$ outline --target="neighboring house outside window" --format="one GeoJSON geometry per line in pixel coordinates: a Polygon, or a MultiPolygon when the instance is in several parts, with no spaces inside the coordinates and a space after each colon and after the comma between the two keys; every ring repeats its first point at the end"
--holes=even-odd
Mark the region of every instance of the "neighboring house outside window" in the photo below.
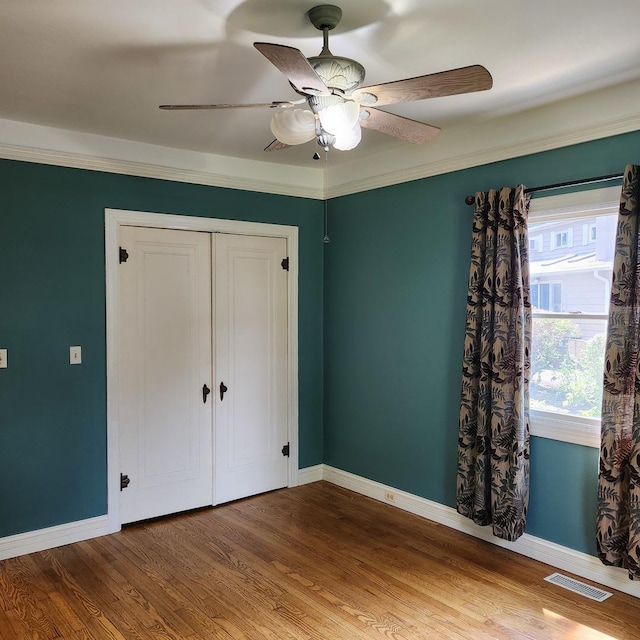
{"type": "Polygon", "coordinates": [[[586,245],[595,243],[597,238],[597,225],[594,223],[586,223],[582,225],[582,245],[586,245]]]}
{"type": "Polygon", "coordinates": [[[569,229],[555,230],[552,232],[553,242],[553,248],[564,248],[573,246],[573,228],[567,228],[569,229]]]}
{"type": "Polygon", "coordinates": [[[542,310],[558,312],[562,311],[562,282],[531,282],[531,304],[538,310],[542,310]]]}
{"type": "Polygon", "coordinates": [[[541,242],[530,243],[530,297],[533,309],[533,334],[530,397],[532,434],[592,446],[599,446],[599,432],[604,351],[619,197],[619,188],[614,187],[558,196],[532,198],[528,228],[529,238],[544,238],[541,242]],[[574,243],[574,238],[583,238],[583,243],[574,243]]]}
{"type": "Polygon", "coordinates": [[[544,237],[543,233],[538,235],[534,236],[529,235],[529,252],[542,252],[544,249],[544,237]]]}

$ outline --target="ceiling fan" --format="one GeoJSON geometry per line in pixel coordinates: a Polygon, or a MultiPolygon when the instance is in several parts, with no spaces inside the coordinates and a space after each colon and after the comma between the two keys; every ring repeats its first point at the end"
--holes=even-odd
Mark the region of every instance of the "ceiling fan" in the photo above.
{"type": "Polygon", "coordinates": [[[376,107],[392,104],[486,90],[492,88],[492,76],[483,66],[477,65],[375,85],[362,87],[365,75],[365,68],[355,60],[331,54],[328,45],[328,33],[337,26],[342,16],[342,10],[337,6],[325,4],[311,8],[308,13],[311,23],[323,33],[323,48],[318,56],[306,58],[300,50],[287,46],[269,43],[255,42],[254,47],[285,75],[294,90],[301,96],[300,100],[250,104],[161,105],[160,109],[171,110],[257,108],[266,107],[276,110],[270,123],[275,139],[264,151],[279,150],[315,139],[326,152],[332,146],[340,150],[352,150],[360,141],[362,128],[372,129],[410,143],[425,143],[439,134],[440,128],[381,110],[376,107]]]}

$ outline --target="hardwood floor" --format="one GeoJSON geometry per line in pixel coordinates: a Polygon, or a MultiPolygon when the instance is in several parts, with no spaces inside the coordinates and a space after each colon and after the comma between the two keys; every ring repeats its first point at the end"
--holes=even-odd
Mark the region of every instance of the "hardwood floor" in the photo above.
{"type": "Polygon", "coordinates": [[[640,601],[620,592],[601,604],[542,581],[553,571],[550,567],[324,482],[267,494],[219,507],[130,526],[117,534],[0,562],[0,639],[5,640],[71,639],[75,640],[212,639],[329,640],[377,638],[405,639],[632,640],[640,639],[640,601]]]}

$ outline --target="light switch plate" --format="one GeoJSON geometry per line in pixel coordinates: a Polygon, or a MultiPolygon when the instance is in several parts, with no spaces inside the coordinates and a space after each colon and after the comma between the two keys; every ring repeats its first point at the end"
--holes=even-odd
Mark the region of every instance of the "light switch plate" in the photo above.
{"type": "Polygon", "coordinates": [[[3,348],[4,349],[0,349],[0,368],[7,368],[7,349],[3,348]]]}
{"type": "Polygon", "coordinates": [[[75,364],[81,364],[82,360],[81,346],[70,346],[70,364],[74,365],[75,364]]]}

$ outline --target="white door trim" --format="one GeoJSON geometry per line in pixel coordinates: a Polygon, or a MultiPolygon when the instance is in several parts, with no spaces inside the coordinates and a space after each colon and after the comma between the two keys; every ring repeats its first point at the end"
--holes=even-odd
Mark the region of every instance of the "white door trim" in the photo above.
{"type": "Polygon", "coordinates": [[[107,511],[109,532],[120,531],[119,499],[120,483],[119,471],[118,414],[118,356],[117,347],[119,335],[119,227],[123,225],[257,236],[280,237],[287,239],[289,262],[288,307],[288,434],[290,445],[288,487],[298,486],[298,275],[298,227],[282,225],[121,210],[105,209],[106,324],[107,372],[107,460],[108,502],[107,511]]]}

